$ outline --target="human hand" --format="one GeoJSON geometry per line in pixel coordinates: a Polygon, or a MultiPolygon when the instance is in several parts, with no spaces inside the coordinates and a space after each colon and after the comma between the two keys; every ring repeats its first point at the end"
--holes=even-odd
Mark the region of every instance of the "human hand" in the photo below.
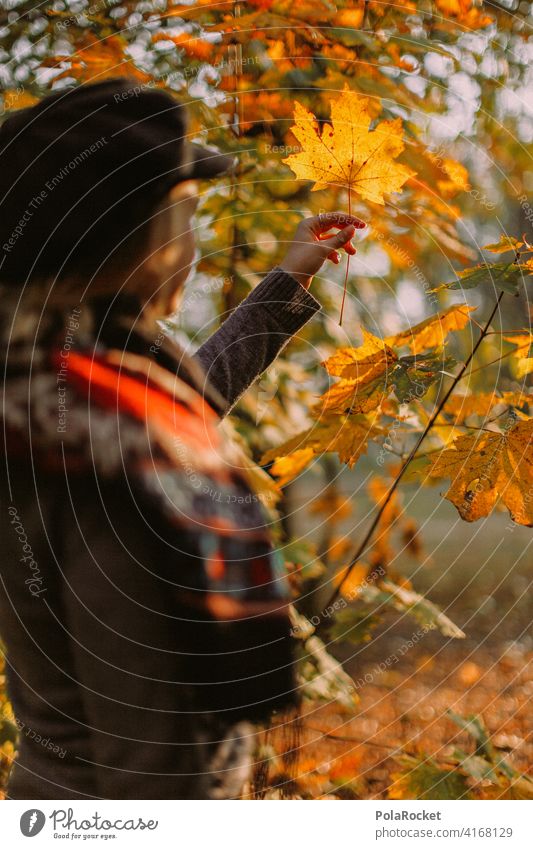
{"type": "Polygon", "coordinates": [[[344,249],[348,255],[354,255],[357,251],[350,241],[357,229],[363,229],[367,225],[357,217],[341,212],[330,212],[317,215],[303,220],[299,224],[292,242],[283,261],[279,264],[279,268],[289,274],[305,287],[309,288],[313,277],[320,269],[327,258],[335,264],[339,264],[341,258],[337,250],[344,249]],[[332,235],[328,232],[333,228],[339,228],[338,232],[332,235]]]}

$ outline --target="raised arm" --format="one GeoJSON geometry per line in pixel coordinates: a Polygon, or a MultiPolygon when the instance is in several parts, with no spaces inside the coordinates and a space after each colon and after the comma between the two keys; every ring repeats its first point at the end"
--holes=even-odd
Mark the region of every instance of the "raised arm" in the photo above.
{"type": "Polygon", "coordinates": [[[200,362],[210,382],[227,402],[227,407],[221,413],[226,414],[255,380],[275,359],[290,339],[320,308],[318,301],[299,283],[287,273],[278,268],[270,272],[265,278],[222,325],[218,331],[197,351],[196,357],[200,362]]]}
{"type": "Polygon", "coordinates": [[[195,353],[210,382],[228,403],[220,414],[226,415],[242,395],[275,359],[290,339],[320,308],[318,301],[307,291],[314,276],[327,258],[336,264],[340,261],[337,250],[344,247],[348,253],[356,253],[350,241],[356,229],[366,226],[359,219],[340,213],[327,213],[301,221],[285,258],[240,305],[213,336],[195,353]],[[334,235],[324,239],[324,233],[334,227],[344,228],[334,235]]]}

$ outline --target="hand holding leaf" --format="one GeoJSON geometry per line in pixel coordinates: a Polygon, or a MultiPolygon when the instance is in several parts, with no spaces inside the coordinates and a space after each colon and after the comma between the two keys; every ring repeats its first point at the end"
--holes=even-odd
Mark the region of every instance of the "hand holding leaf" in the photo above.
{"type": "MultiPolygon", "coordinates": [[[[363,199],[384,205],[384,194],[400,191],[406,180],[415,173],[408,168],[394,161],[404,149],[401,120],[385,121],[378,124],[374,130],[369,130],[371,118],[368,108],[368,99],[346,88],[331,105],[331,124],[325,124],[321,132],[315,116],[296,102],[295,115],[296,123],[291,129],[301,146],[302,150],[284,160],[298,178],[314,181],[314,191],[331,185],[348,189],[349,212],[351,216],[351,194],[356,191],[363,199]]],[[[342,321],[348,271],[347,267],[340,320],[341,325],[342,321]]]]}
{"type": "Polygon", "coordinates": [[[357,217],[338,212],[332,212],[318,215],[304,220],[300,223],[294,238],[284,259],[280,264],[280,268],[290,274],[307,289],[310,285],[312,278],[320,269],[327,258],[337,265],[340,261],[337,251],[342,248],[350,255],[357,253],[350,240],[356,229],[363,229],[366,225],[357,217]],[[329,231],[333,228],[339,228],[338,232],[332,235],[329,231]]]}

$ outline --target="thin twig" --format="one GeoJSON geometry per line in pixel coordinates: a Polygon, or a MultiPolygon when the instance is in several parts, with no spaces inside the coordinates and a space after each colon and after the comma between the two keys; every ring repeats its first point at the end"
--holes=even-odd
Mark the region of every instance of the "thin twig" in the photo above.
{"type": "Polygon", "coordinates": [[[488,331],[486,335],[500,335],[515,334],[519,334],[523,335],[529,331],[526,329],[522,329],[520,330],[508,330],[492,331],[488,331]]]}
{"type": "Polygon", "coordinates": [[[516,353],[516,348],[491,361],[470,371],[469,376],[478,372],[486,368],[491,365],[498,363],[508,357],[516,353]]]}
{"type": "Polygon", "coordinates": [[[365,740],[347,735],[336,735],[323,731],[320,729],[308,724],[304,724],[304,729],[316,732],[325,738],[340,742],[352,743],[357,743],[361,745],[368,745],[396,752],[401,750],[404,746],[393,746],[376,742],[366,739],[365,740]]]}
{"type": "Polygon", "coordinates": [[[332,605],[340,595],[342,587],[364,553],[392,497],[403,477],[409,465],[416,455],[423,441],[434,425],[453,391],[462,378],[475,355],[481,343],[485,337],[489,327],[499,307],[504,292],[501,291],[492,311],[469,355],[436,408],[424,430],[410,452],[397,475],[362,541],[351,559],[345,574],[328,601],[326,607],[332,605]]]}

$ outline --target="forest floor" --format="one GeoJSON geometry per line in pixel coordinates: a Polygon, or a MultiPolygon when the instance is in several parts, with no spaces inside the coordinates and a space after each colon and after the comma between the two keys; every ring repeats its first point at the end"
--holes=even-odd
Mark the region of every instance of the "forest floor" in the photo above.
{"type": "Polygon", "coordinates": [[[533,764],[533,727],[531,717],[531,701],[533,694],[533,651],[516,644],[475,646],[469,641],[454,641],[443,648],[438,635],[428,634],[425,643],[413,648],[391,669],[376,671],[383,657],[372,646],[365,648],[364,662],[358,665],[358,679],[372,679],[359,689],[360,702],[355,716],[348,714],[336,705],[305,705],[300,719],[280,725],[269,733],[267,740],[280,755],[264,784],[270,786],[266,796],[312,798],[329,797],[379,799],[389,797],[394,780],[400,769],[397,757],[403,754],[434,758],[444,764],[457,747],[473,753],[473,739],[448,718],[448,709],[462,716],[478,715],[490,733],[492,743],[505,753],[515,770],[528,774],[533,764]]]}
{"type": "MultiPolygon", "coordinates": [[[[405,652],[405,646],[417,631],[417,624],[409,617],[388,615],[368,643],[351,646],[328,646],[357,684],[360,703],[351,715],[336,704],[304,705],[301,718],[279,726],[267,734],[263,750],[267,755],[274,750],[281,756],[256,770],[255,792],[258,796],[311,797],[386,798],[395,794],[394,781],[401,769],[396,759],[403,754],[434,758],[444,765],[457,747],[473,754],[475,747],[473,738],[450,719],[447,710],[464,717],[478,715],[490,733],[491,741],[518,772],[533,776],[533,665],[531,529],[517,527],[511,534],[506,516],[499,514],[470,525],[457,519],[452,507],[441,500],[435,490],[417,497],[411,507],[419,522],[430,513],[431,519],[424,527],[425,554],[422,565],[401,557],[394,565],[411,579],[416,589],[438,604],[466,634],[465,640],[453,640],[431,630],[405,652]],[[383,663],[394,658],[388,667],[383,663]]],[[[476,790],[483,794],[483,781],[476,790]]],[[[354,529],[346,529],[353,539],[354,529]]]]}

